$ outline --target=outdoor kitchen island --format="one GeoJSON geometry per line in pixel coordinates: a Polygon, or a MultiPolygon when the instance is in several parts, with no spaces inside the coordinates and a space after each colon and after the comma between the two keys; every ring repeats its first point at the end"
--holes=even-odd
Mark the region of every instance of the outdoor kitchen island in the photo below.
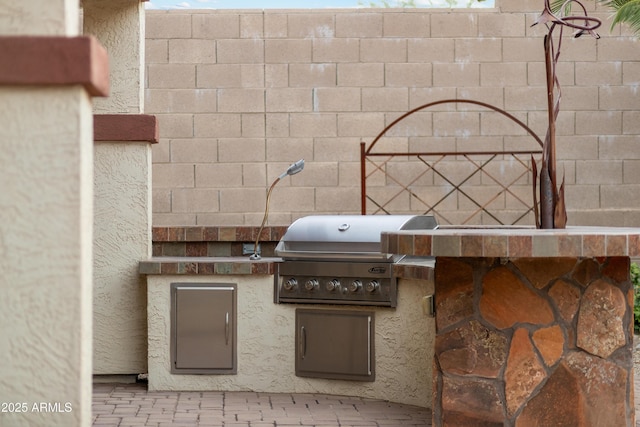
{"type": "Polygon", "coordinates": [[[640,229],[584,227],[550,230],[526,228],[443,227],[432,231],[382,233],[382,251],[413,256],[435,256],[436,335],[434,369],[433,425],[558,426],[635,426],[632,355],[633,335],[633,288],[630,278],[630,259],[640,257],[640,229]]]}
{"type": "MultiPolygon", "coordinates": [[[[240,256],[219,257],[203,256],[156,256],[140,263],[139,270],[146,277],[148,328],[148,372],[149,390],[245,391],[296,393],[320,393],[373,398],[430,408],[432,397],[432,367],[435,320],[428,312],[424,298],[433,295],[433,263],[421,261],[417,264],[399,264],[394,266],[394,273],[398,281],[397,307],[275,303],[274,298],[274,275],[281,259],[267,256],[256,261],[240,256]],[[296,339],[296,311],[308,309],[339,313],[368,313],[375,324],[373,356],[375,372],[375,380],[351,380],[295,376],[296,339]],[[200,292],[203,285],[215,292],[222,288],[222,293],[236,292],[236,309],[222,314],[223,323],[227,323],[229,342],[235,341],[237,359],[234,372],[230,371],[190,373],[176,371],[172,365],[172,295],[177,285],[185,292],[200,292]]],[[[186,357],[197,359],[198,355],[187,354],[186,357]]],[[[197,302],[200,298],[190,298],[197,302]]]]}

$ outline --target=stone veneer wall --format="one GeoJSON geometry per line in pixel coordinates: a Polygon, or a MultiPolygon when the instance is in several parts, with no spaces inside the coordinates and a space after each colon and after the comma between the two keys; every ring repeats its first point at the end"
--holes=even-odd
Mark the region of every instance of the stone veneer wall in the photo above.
{"type": "Polygon", "coordinates": [[[580,257],[536,258],[465,258],[437,257],[435,270],[436,320],[437,333],[435,346],[434,375],[434,425],[531,426],[635,426],[633,416],[632,344],[633,340],[633,290],[629,274],[629,257],[584,258],[580,257]]]}
{"type": "MultiPolygon", "coordinates": [[[[547,123],[542,26],[530,27],[543,8],[543,0],[497,0],[495,9],[447,10],[442,9],[204,10],[149,11],[147,15],[146,50],[146,111],[159,117],[161,142],[153,147],[153,223],[157,226],[259,225],[264,211],[265,189],[291,162],[303,157],[308,162],[304,172],[282,181],[273,193],[269,224],[287,225],[298,217],[313,213],[360,213],[359,142],[368,141],[401,114],[424,103],[449,98],[476,99],[508,110],[544,138],[547,123]]],[[[609,11],[597,1],[587,1],[590,14],[604,20],[599,41],[586,37],[564,39],[558,72],[564,95],[558,122],[558,168],[566,179],[566,195],[570,224],[640,226],[640,152],[635,148],[640,130],[640,99],[637,95],[640,72],[638,41],[618,28],[610,32],[609,11]]],[[[441,150],[472,149],[479,144],[485,149],[530,149],[533,141],[494,113],[466,107],[462,113],[446,108],[419,115],[421,119],[399,129],[383,146],[419,148],[430,142],[441,150]]],[[[507,160],[494,163],[490,170],[506,182],[517,180],[509,189],[528,201],[531,197],[530,178],[515,175],[516,168],[507,160]]],[[[429,172],[414,184],[430,196],[445,194],[450,188],[429,172]]],[[[468,182],[469,192],[484,202],[494,182],[478,173],[468,182]]],[[[477,208],[460,197],[438,205],[439,210],[458,215],[477,208]]],[[[522,206],[504,195],[491,202],[491,210],[518,210],[522,206]]],[[[402,213],[415,207],[410,198],[403,194],[395,199],[392,213],[402,213]]],[[[373,183],[375,191],[396,194],[395,184],[380,179],[373,183]]],[[[447,163],[447,177],[457,183],[465,166],[447,163]]],[[[410,164],[390,164],[408,177],[410,164]]]]}

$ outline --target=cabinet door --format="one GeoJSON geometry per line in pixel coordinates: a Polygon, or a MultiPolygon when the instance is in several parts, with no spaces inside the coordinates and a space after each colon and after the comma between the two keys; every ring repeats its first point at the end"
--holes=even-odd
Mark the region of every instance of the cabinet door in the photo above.
{"type": "Polygon", "coordinates": [[[296,309],[296,376],[367,381],[375,381],[374,365],[374,313],[361,311],[296,309]]]}
{"type": "Polygon", "coordinates": [[[236,284],[172,284],[171,290],[172,296],[172,373],[236,373],[236,284]]]}

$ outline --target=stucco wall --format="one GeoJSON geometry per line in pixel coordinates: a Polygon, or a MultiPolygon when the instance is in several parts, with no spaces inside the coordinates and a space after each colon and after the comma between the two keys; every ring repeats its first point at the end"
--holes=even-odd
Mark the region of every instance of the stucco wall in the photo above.
{"type": "Polygon", "coordinates": [[[397,309],[364,307],[348,309],[375,310],[376,382],[361,382],[295,377],[295,310],[298,304],[273,304],[273,276],[217,276],[213,278],[174,276],[148,276],[149,352],[149,390],[246,390],[270,392],[324,393],[376,398],[426,407],[431,407],[432,367],[435,320],[422,312],[422,297],[433,293],[433,282],[402,279],[399,284],[398,304],[397,309]],[[238,283],[238,375],[170,375],[170,284],[175,282],[238,283]]]}
{"type": "MultiPolygon", "coordinates": [[[[523,121],[544,139],[547,123],[542,26],[530,27],[544,6],[542,0],[502,0],[491,10],[369,9],[291,10],[151,11],[147,13],[146,108],[160,119],[161,142],[153,150],[153,225],[255,225],[261,223],[267,185],[291,162],[304,157],[308,163],[304,172],[282,181],[273,193],[269,223],[286,226],[297,217],[313,213],[359,213],[359,142],[370,142],[392,119],[423,103],[449,98],[475,99],[503,108],[523,121]]],[[[592,15],[602,19],[601,39],[564,37],[558,70],[563,95],[557,130],[558,172],[567,179],[566,200],[571,225],[640,225],[640,152],[636,149],[640,127],[640,43],[618,27],[610,32],[609,11],[595,2],[586,2],[592,15]]],[[[459,112],[448,106],[420,116],[419,121],[403,127],[385,142],[385,147],[437,146],[439,150],[484,149],[529,149],[536,144],[516,127],[483,110],[463,106],[459,112]]],[[[415,182],[422,194],[445,194],[451,187],[432,173],[415,182]]],[[[470,192],[480,195],[495,183],[480,173],[468,182],[470,192]]],[[[446,213],[473,208],[462,197],[452,198],[438,208],[446,213]]],[[[491,170],[506,183],[512,178],[511,162],[504,160],[491,170]]],[[[405,195],[395,200],[392,213],[413,212],[413,201],[405,195]]],[[[527,176],[516,181],[516,194],[531,199],[531,178],[527,176]]],[[[492,202],[492,210],[515,209],[511,198],[503,196],[492,202]]],[[[397,184],[380,178],[372,183],[378,191],[397,191],[397,184]]],[[[464,167],[452,162],[445,170],[455,183],[464,167]]],[[[390,165],[408,174],[412,164],[390,165]]]]}

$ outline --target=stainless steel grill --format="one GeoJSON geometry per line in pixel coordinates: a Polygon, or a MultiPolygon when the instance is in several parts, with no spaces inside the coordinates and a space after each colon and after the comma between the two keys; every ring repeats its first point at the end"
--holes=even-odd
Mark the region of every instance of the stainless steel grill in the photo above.
{"type": "Polygon", "coordinates": [[[381,252],[380,238],[383,231],[433,229],[438,226],[434,216],[384,215],[375,216],[351,215],[320,215],[301,218],[292,224],[278,244],[275,251],[277,255],[283,258],[275,278],[275,300],[279,303],[306,303],[396,306],[397,283],[393,273],[393,264],[400,259],[396,256],[381,252]]]}

